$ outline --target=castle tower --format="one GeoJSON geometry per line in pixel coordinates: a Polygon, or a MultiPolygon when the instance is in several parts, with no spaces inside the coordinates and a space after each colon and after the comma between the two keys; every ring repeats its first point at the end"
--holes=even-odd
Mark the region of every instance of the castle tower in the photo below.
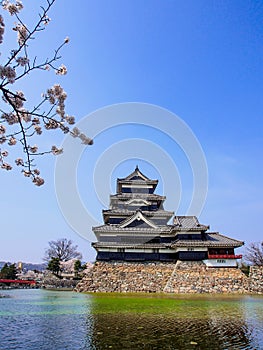
{"type": "Polygon", "coordinates": [[[174,262],[181,260],[203,261],[210,267],[216,266],[233,267],[237,265],[237,259],[242,256],[234,254],[234,248],[242,246],[243,242],[225,236],[215,232],[208,232],[209,226],[200,224],[196,216],[174,216],[173,212],[164,210],[165,197],[154,193],[159,180],[152,180],[147,177],[136,167],[134,171],[125,178],[117,179],[117,193],[110,196],[110,208],[103,211],[104,224],[93,228],[98,241],[91,244],[97,251],[97,260],[114,261],[165,261],[174,262]],[[173,217],[172,225],[167,223],[173,217]]]}

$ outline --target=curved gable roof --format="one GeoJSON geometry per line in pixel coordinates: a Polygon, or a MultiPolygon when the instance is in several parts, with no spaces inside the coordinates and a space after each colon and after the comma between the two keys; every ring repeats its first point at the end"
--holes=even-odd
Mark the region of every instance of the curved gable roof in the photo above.
{"type": "Polygon", "coordinates": [[[157,228],[157,226],[150,220],[144,216],[140,210],[137,210],[135,214],[129,217],[121,223],[119,227],[122,228],[128,227],[132,223],[136,220],[140,221],[141,220],[145,222],[149,227],[153,228],[157,228]]]}

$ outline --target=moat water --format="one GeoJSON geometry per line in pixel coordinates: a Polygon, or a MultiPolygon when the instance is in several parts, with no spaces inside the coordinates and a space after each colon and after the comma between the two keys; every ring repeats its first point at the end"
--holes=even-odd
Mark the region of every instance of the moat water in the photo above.
{"type": "Polygon", "coordinates": [[[0,294],[8,297],[0,299],[0,349],[6,350],[17,349],[38,350],[113,349],[203,349],[207,350],[238,349],[263,349],[263,296],[182,296],[140,295],[96,295],[80,294],[72,292],[22,289],[18,290],[2,290],[0,294]]]}

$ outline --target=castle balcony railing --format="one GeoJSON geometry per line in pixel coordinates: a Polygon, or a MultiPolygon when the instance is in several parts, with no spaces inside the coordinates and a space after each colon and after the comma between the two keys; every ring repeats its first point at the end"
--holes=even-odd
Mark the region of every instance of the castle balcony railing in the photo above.
{"type": "Polygon", "coordinates": [[[241,259],[242,257],[241,253],[240,255],[230,254],[208,254],[208,259],[241,259]]]}

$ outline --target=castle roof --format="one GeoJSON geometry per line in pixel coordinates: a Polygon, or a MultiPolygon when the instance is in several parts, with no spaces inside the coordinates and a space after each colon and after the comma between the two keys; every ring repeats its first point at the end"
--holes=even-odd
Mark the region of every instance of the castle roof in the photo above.
{"type": "Polygon", "coordinates": [[[158,183],[158,180],[152,180],[150,179],[146,176],[139,170],[138,166],[136,166],[135,170],[125,178],[118,178],[117,181],[117,192],[120,193],[122,185],[146,185],[152,185],[153,188],[157,188],[156,187],[158,183]]]}
{"type": "Polygon", "coordinates": [[[135,170],[130,174],[127,177],[123,178],[118,178],[117,181],[157,181],[158,183],[158,180],[152,180],[150,179],[146,176],[139,170],[138,166],[136,166],[135,170]]]}
{"type": "Polygon", "coordinates": [[[191,240],[187,240],[179,239],[173,242],[171,246],[174,247],[196,246],[199,247],[203,246],[212,247],[239,247],[243,245],[245,243],[242,241],[236,240],[221,234],[217,232],[209,232],[205,234],[207,235],[205,240],[197,240],[193,239],[191,240]]]}
{"type": "Polygon", "coordinates": [[[209,226],[200,224],[196,216],[175,216],[173,221],[174,225],[175,228],[179,230],[177,231],[188,230],[192,230],[205,231],[209,229],[209,226]]]}
{"type": "MultiPolygon", "coordinates": [[[[129,216],[134,214],[134,213],[139,210],[118,209],[106,209],[102,211],[103,215],[119,215],[123,216],[124,215],[129,216]]],[[[143,214],[146,216],[170,217],[175,213],[171,211],[160,210],[156,211],[145,211],[144,209],[143,214]]]]}
{"type": "Polygon", "coordinates": [[[98,226],[94,227],[91,227],[95,234],[96,233],[110,232],[113,233],[119,232],[124,233],[139,233],[137,234],[144,233],[153,235],[163,233],[171,233],[173,226],[169,225],[160,225],[156,226],[156,228],[150,226],[148,227],[143,227],[139,226],[135,227],[121,227],[120,224],[107,224],[98,226]]]}
{"type": "Polygon", "coordinates": [[[159,200],[164,201],[166,198],[166,196],[162,196],[157,194],[145,193],[116,193],[118,194],[110,195],[110,199],[116,199],[125,200],[133,198],[140,199],[155,200],[159,200]]]}
{"type": "Polygon", "coordinates": [[[244,242],[230,238],[221,234],[217,232],[212,232],[207,234],[207,239],[202,241],[203,240],[177,240],[170,243],[157,243],[145,242],[145,236],[144,241],[131,243],[132,242],[97,242],[93,243],[94,248],[102,247],[115,248],[119,247],[132,248],[166,248],[189,247],[196,247],[219,248],[234,248],[242,246],[244,242]]]}

